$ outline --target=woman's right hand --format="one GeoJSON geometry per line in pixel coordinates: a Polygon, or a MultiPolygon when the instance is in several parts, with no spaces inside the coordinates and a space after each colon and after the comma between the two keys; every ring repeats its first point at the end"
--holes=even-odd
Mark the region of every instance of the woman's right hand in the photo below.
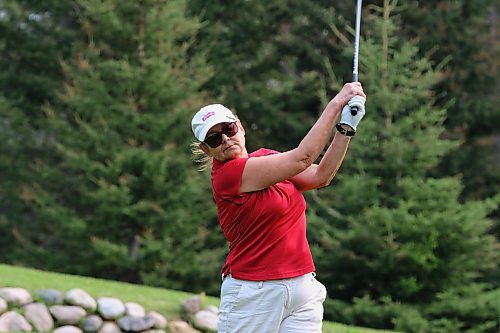
{"type": "Polygon", "coordinates": [[[330,102],[336,104],[340,107],[340,111],[346,105],[347,105],[349,101],[352,97],[357,96],[361,96],[365,98],[366,100],[366,96],[364,93],[363,88],[360,82],[352,82],[350,83],[346,83],[341,90],[330,102]]]}

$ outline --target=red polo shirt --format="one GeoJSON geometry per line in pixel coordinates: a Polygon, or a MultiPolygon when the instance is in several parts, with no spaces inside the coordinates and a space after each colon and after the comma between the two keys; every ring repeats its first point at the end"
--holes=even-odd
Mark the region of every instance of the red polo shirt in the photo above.
{"type": "MultiPolygon", "coordinates": [[[[313,261],[306,235],[306,219],[305,215],[306,205],[303,195],[296,188],[292,182],[286,180],[259,191],[247,193],[239,192],[243,170],[248,158],[239,158],[224,163],[214,160],[212,171],[213,194],[215,199],[221,228],[229,244],[229,253],[222,271],[224,275],[231,273],[234,278],[255,281],[281,279],[299,276],[315,270],[313,261]]],[[[266,149],[260,149],[250,154],[249,158],[255,158],[279,152],[266,149]]]]}

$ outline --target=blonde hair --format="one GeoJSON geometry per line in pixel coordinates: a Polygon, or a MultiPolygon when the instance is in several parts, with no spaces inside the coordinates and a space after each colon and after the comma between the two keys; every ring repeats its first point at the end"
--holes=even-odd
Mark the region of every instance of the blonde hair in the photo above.
{"type": "Polygon", "coordinates": [[[198,169],[200,171],[204,171],[209,168],[212,162],[212,157],[207,154],[202,150],[200,146],[202,143],[198,141],[194,141],[190,144],[191,152],[194,157],[194,162],[199,166],[198,169]]]}

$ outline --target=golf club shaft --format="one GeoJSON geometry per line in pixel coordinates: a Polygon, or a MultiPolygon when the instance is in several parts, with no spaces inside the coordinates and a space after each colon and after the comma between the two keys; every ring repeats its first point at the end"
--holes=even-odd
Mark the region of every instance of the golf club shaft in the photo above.
{"type": "MultiPolygon", "coordinates": [[[[357,0],[356,16],[355,29],[354,55],[353,60],[353,82],[357,82],[358,80],[358,66],[359,48],[360,28],[361,18],[361,14],[362,0],[357,0]]],[[[358,111],[356,107],[352,107],[354,108],[351,108],[351,113],[354,117],[356,115],[358,111]]]]}

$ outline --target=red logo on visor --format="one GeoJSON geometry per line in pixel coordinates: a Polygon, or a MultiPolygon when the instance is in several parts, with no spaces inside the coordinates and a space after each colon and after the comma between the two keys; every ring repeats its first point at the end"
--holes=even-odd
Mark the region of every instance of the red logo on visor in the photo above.
{"type": "Polygon", "coordinates": [[[211,111],[212,112],[209,112],[205,115],[202,117],[202,121],[205,121],[213,115],[215,115],[215,112],[211,111]]]}

